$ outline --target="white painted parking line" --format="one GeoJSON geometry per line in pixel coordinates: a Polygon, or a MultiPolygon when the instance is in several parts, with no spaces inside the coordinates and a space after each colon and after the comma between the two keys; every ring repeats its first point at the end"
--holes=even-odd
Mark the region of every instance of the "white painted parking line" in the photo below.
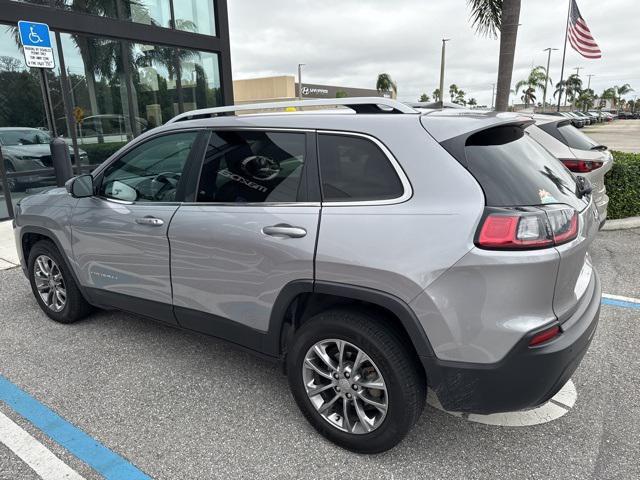
{"type": "Polygon", "coordinates": [[[627,302],[640,304],[640,299],[631,297],[616,295],[604,293],[603,292],[602,297],[605,298],[627,302]]]}
{"type": "Polygon", "coordinates": [[[84,478],[57,457],[41,443],[0,411],[0,443],[3,443],[40,476],[44,480],[84,480],[84,478]]]}
{"type": "Polygon", "coordinates": [[[550,422],[563,416],[569,412],[576,402],[577,396],[577,392],[571,379],[565,385],[551,400],[536,408],[522,411],[499,413],[486,415],[474,414],[466,414],[458,412],[450,412],[443,409],[434,392],[429,390],[427,398],[428,404],[437,409],[457,417],[463,418],[469,421],[490,425],[499,426],[519,427],[536,425],[550,422]]]}

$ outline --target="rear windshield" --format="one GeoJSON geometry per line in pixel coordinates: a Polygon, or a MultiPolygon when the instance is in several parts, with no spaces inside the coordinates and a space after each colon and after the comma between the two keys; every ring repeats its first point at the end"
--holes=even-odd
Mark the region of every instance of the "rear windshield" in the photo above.
{"type": "Polygon", "coordinates": [[[532,139],[518,126],[503,126],[486,130],[472,135],[467,141],[465,149],[467,167],[483,188],[488,206],[502,207],[511,206],[525,206],[560,203],[567,204],[581,211],[587,204],[587,200],[576,197],[576,184],[573,176],[560,162],[532,139]]]}
{"type": "Polygon", "coordinates": [[[540,125],[540,128],[556,138],[569,147],[574,149],[585,150],[591,150],[600,145],[569,123],[565,124],[549,123],[540,125]]]}

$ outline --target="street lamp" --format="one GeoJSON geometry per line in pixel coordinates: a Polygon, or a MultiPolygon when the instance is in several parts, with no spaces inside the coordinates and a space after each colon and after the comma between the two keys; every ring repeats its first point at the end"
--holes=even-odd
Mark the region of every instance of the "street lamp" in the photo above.
{"type": "Polygon", "coordinates": [[[301,63],[299,64],[298,65],[298,99],[302,101],[302,67],[306,65],[306,64],[301,63]]]}
{"type": "Polygon", "coordinates": [[[445,57],[446,43],[451,39],[442,39],[441,67],[440,80],[440,99],[441,107],[444,108],[444,83],[445,61],[445,57]]]}
{"type": "Polygon", "coordinates": [[[549,80],[549,74],[550,62],[551,52],[554,51],[559,50],[556,48],[552,48],[550,47],[542,51],[548,51],[548,59],[546,71],[546,75],[544,91],[543,98],[543,112],[547,111],[546,110],[546,103],[547,91],[549,80]]]}

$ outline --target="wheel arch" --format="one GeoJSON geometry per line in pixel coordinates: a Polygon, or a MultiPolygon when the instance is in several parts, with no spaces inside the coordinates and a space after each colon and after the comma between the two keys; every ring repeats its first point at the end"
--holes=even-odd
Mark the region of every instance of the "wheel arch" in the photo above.
{"type": "Polygon", "coordinates": [[[46,228],[37,226],[22,226],[20,233],[20,247],[22,250],[22,257],[24,260],[25,269],[28,268],[29,255],[32,247],[38,242],[42,240],[47,240],[53,243],[65,263],[81,293],[87,298],[86,292],[82,284],[80,283],[75,271],[70,262],[61,243],[54,232],[46,228]]]}
{"type": "Polygon", "coordinates": [[[399,298],[385,292],[361,286],[331,282],[305,280],[288,283],[281,291],[272,310],[266,348],[275,356],[285,357],[288,343],[297,329],[305,322],[315,315],[330,308],[348,306],[366,310],[388,322],[408,341],[418,357],[433,357],[433,349],[422,326],[410,306],[399,298]]]}

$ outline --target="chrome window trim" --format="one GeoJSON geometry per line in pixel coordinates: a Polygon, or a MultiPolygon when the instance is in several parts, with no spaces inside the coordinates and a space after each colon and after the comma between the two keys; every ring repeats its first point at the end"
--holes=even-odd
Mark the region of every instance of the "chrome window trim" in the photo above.
{"type": "MultiPolygon", "coordinates": [[[[317,130],[317,136],[322,134],[339,135],[364,138],[371,141],[379,147],[393,167],[401,182],[403,189],[403,194],[398,197],[390,199],[367,200],[361,201],[323,201],[321,206],[377,206],[398,204],[408,201],[413,195],[413,191],[412,186],[406,174],[397,160],[385,144],[375,137],[371,135],[362,133],[337,130],[317,130]]],[[[319,153],[318,160],[320,171],[320,176],[322,176],[321,165],[321,159],[319,153]]]]}
{"type": "Polygon", "coordinates": [[[241,208],[248,207],[321,207],[321,202],[252,202],[242,203],[220,202],[186,202],[179,205],[184,206],[192,206],[237,207],[241,208]]]}

